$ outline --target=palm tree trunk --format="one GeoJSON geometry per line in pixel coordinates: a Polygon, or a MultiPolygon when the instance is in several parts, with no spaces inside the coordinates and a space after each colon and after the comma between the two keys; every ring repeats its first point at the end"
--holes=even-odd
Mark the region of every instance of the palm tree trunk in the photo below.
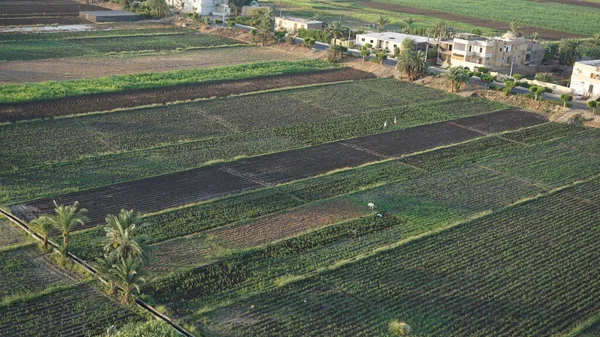
{"type": "Polygon", "coordinates": [[[46,250],[47,248],[48,240],[48,236],[44,236],[43,239],[43,249],[46,250]]]}

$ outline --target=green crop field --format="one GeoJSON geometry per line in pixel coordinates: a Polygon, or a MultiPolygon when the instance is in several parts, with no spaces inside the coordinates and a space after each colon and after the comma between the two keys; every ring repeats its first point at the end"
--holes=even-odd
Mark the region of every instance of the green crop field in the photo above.
{"type": "Polygon", "coordinates": [[[93,56],[111,53],[171,50],[221,46],[226,45],[239,45],[241,42],[225,38],[188,32],[188,33],[181,32],[177,33],[168,29],[169,34],[138,34],[134,31],[127,31],[136,35],[96,34],[83,34],[77,37],[49,38],[37,40],[8,36],[11,40],[0,42],[0,59],[5,61],[28,60],[84,56],[93,56]]]}

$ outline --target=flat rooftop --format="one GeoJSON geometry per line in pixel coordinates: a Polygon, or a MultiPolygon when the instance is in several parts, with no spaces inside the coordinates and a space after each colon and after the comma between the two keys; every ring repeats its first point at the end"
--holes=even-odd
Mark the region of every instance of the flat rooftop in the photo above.
{"type": "Polygon", "coordinates": [[[582,63],[580,64],[588,65],[596,67],[600,67],[600,58],[599,60],[595,60],[579,61],[576,63],[582,63]]]}
{"type": "Polygon", "coordinates": [[[430,40],[429,38],[421,36],[405,34],[393,32],[382,32],[380,33],[357,34],[359,36],[369,38],[373,38],[382,40],[400,42],[404,41],[406,38],[415,40],[418,43],[422,43],[433,42],[433,39],[430,40]]]}
{"type": "Polygon", "coordinates": [[[277,17],[277,19],[282,19],[291,21],[295,22],[306,23],[322,23],[322,21],[318,21],[310,19],[301,18],[295,17],[287,17],[283,16],[285,17],[277,17]]]}
{"type": "Polygon", "coordinates": [[[127,16],[138,15],[132,12],[119,10],[115,11],[109,10],[105,10],[107,11],[82,11],[79,13],[83,13],[98,17],[103,16],[127,16]]]}

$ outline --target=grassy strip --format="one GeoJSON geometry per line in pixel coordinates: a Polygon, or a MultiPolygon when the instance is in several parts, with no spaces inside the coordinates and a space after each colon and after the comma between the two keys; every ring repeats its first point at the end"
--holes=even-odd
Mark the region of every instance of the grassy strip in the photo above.
{"type": "Polygon", "coordinates": [[[335,68],[335,66],[316,60],[304,60],[302,61],[262,62],[242,65],[218,67],[206,69],[182,70],[158,73],[146,73],[104,77],[92,79],[81,79],[58,82],[52,81],[47,82],[18,84],[0,86],[0,102],[5,104],[50,99],[55,99],[80,95],[119,92],[129,90],[155,88],[195,83],[199,83],[222,80],[235,80],[267,76],[308,72],[335,68]]]}

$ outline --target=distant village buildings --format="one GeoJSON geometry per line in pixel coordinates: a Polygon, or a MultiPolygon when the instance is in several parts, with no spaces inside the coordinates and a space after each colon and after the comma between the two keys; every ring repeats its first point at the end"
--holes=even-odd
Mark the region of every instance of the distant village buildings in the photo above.
{"type": "Polygon", "coordinates": [[[296,32],[300,29],[316,29],[321,30],[323,27],[323,22],[314,20],[292,17],[275,17],[275,28],[281,30],[285,30],[289,32],[296,32]]]}
{"type": "Polygon", "coordinates": [[[388,51],[389,53],[393,53],[395,47],[402,49],[402,42],[406,39],[412,39],[415,43],[415,50],[426,50],[428,44],[434,42],[433,40],[423,36],[411,35],[393,32],[383,32],[379,33],[357,34],[355,42],[356,45],[361,46],[369,44],[374,48],[388,51]]]}
{"type": "Polygon", "coordinates": [[[573,67],[573,72],[571,77],[570,86],[574,94],[585,96],[589,96],[593,99],[600,99],[600,60],[590,60],[588,61],[580,61],[575,63],[573,67]]]}

